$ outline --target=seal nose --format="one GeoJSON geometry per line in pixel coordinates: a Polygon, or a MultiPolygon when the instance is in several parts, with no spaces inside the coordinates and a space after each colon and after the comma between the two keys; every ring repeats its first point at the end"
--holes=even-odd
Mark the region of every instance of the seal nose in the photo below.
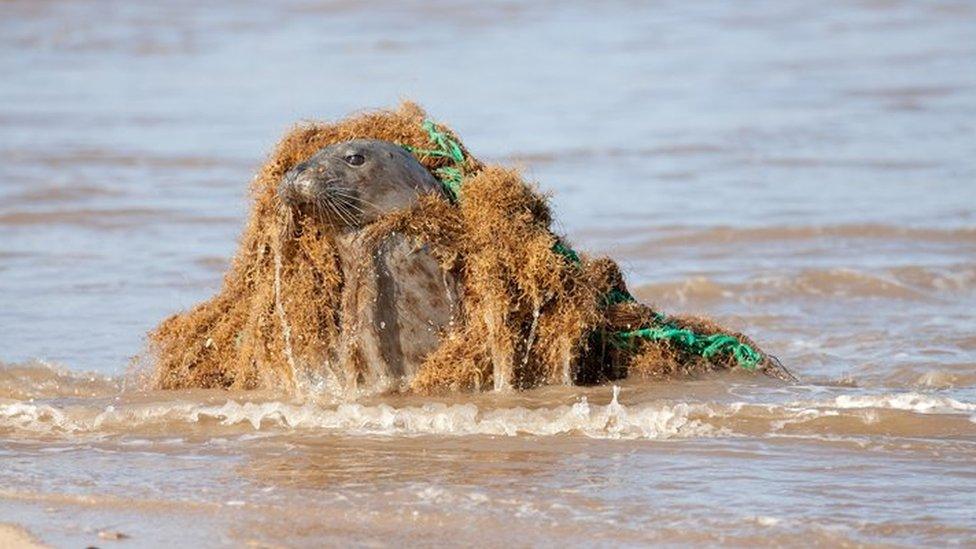
{"type": "Polygon", "coordinates": [[[313,191],[313,187],[315,183],[314,178],[309,176],[305,171],[296,175],[291,182],[292,191],[305,198],[312,196],[313,191]]]}
{"type": "Polygon", "coordinates": [[[313,170],[308,170],[308,163],[302,163],[289,171],[279,188],[279,194],[281,198],[289,202],[298,202],[310,200],[315,196],[315,187],[317,183],[313,170]]]}

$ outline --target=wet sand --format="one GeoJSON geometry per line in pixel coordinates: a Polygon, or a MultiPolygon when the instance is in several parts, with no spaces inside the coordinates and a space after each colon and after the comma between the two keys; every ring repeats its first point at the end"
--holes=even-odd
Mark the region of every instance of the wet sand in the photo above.
{"type": "Polygon", "coordinates": [[[656,2],[408,2],[368,8],[341,2],[14,2],[0,2],[0,92],[0,523],[17,524],[51,546],[255,546],[388,545],[597,545],[962,546],[976,544],[976,221],[976,11],[969,2],[847,1],[656,2]],[[247,213],[247,185],[275,140],[298,119],[340,117],[359,108],[393,106],[400,97],[410,97],[457,130],[476,154],[518,166],[552,196],[558,224],[578,249],[619,259],[638,297],[666,311],[705,314],[751,335],[803,378],[795,387],[737,372],[668,384],[628,380],[618,387],[551,387],[528,392],[444,397],[377,396],[353,401],[259,393],[141,391],[126,369],[156,321],[215,292],[247,213]]]}
{"type": "Polygon", "coordinates": [[[28,531],[16,525],[4,524],[0,524],[0,549],[36,549],[44,547],[35,541],[28,531]]]}

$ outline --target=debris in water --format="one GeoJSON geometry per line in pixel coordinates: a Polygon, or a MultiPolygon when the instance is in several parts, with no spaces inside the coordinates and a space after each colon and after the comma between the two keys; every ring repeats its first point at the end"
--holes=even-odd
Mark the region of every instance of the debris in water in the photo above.
{"type": "Polygon", "coordinates": [[[124,533],[119,531],[109,530],[100,530],[97,535],[100,539],[114,541],[118,541],[131,538],[130,536],[124,533]]]}

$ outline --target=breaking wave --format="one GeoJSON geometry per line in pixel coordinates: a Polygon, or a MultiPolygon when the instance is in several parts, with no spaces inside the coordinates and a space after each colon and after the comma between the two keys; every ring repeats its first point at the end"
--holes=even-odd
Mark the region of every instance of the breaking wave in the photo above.
{"type": "Polygon", "coordinates": [[[121,390],[121,380],[97,374],[73,372],[57,365],[41,361],[35,361],[22,364],[5,364],[0,361],[0,403],[5,399],[23,400],[62,397],[83,397],[90,398],[112,396],[121,390]]]}
{"type": "Polygon", "coordinates": [[[572,404],[549,407],[493,407],[470,404],[429,403],[417,406],[347,403],[335,405],[273,401],[258,402],[229,399],[215,404],[180,400],[125,403],[114,400],[80,401],[65,403],[12,401],[0,402],[0,433],[18,436],[118,435],[160,433],[172,436],[188,435],[227,436],[257,432],[271,434],[300,431],[351,435],[528,436],[576,435],[594,438],[659,440],[663,439],[829,433],[839,436],[865,436],[878,435],[911,437],[976,436],[976,404],[941,396],[912,393],[874,395],[841,395],[831,399],[774,404],[654,401],[625,405],[620,403],[616,387],[609,405],[592,404],[584,397],[572,404]]]}
{"type": "Polygon", "coordinates": [[[854,389],[816,387],[817,399],[796,399],[804,390],[759,392],[757,398],[774,398],[773,402],[720,402],[711,397],[698,398],[690,388],[681,400],[650,393],[643,386],[609,387],[586,391],[570,389],[548,395],[522,394],[516,403],[472,396],[447,402],[425,401],[411,406],[391,397],[374,402],[286,401],[273,394],[222,391],[156,392],[125,391],[122,379],[71,372],[45,362],[0,366],[0,435],[16,438],[149,435],[218,437],[246,434],[314,433],[403,436],[431,435],[446,436],[582,436],[594,438],[660,440],[667,439],[831,433],[838,436],[976,437],[976,404],[936,391],[905,391],[870,394],[854,389]]]}
{"type": "Polygon", "coordinates": [[[699,419],[709,416],[707,406],[699,404],[656,404],[633,407],[620,406],[615,393],[613,401],[604,406],[590,404],[585,397],[573,404],[548,408],[480,408],[474,404],[429,403],[419,406],[394,407],[388,404],[366,405],[351,402],[330,407],[314,403],[258,402],[241,402],[232,399],[215,405],[181,401],[123,405],[110,404],[103,406],[61,406],[43,403],[11,402],[0,404],[0,433],[7,431],[53,434],[118,434],[165,427],[176,434],[189,425],[212,426],[214,434],[243,427],[254,431],[309,430],[361,434],[412,435],[495,435],[499,436],[579,434],[600,438],[643,438],[652,439],[712,435],[719,431],[699,419]]]}

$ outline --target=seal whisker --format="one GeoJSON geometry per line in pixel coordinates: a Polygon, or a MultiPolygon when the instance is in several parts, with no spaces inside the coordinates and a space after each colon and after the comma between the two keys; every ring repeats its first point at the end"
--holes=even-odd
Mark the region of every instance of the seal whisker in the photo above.
{"type": "Polygon", "coordinates": [[[351,226],[356,225],[356,214],[351,211],[346,203],[337,200],[336,204],[339,209],[344,212],[347,217],[348,223],[351,226]]]}
{"type": "Polygon", "coordinates": [[[312,207],[314,217],[320,221],[326,223],[331,222],[331,216],[327,210],[323,207],[321,203],[315,202],[312,207]]]}
{"type": "Polygon", "coordinates": [[[380,207],[375,203],[365,199],[345,189],[337,188],[332,190],[336,196],[340,196],[347,199],[355,201],[366,206],[374,207],[375,209],[380,207]]]}
{"type": "Polygon", "coordinates": [[[364,213],[363,209],[355,205],[348,202],[342,201],[337,201],[337,204],[343,209],[354,216],[360,216],[364,213]]]}
{"type": "Polygon", "coordinates": [[[347,189],[340,187],[333,187],[328,190],[328,194],[338,208],[344,211],[349,217],[352,220],[365,214],[365,210],[353,201],[358,200],[361,202],[366,202],[353,194],[347,189]]]}
{"type": "Polygon", "coordinates": [[[330,203],[331,211],[334,212],[336,220],[343,225],[349,225],[349,221],[337,203],[330,203]]]}
{"type": "Polygon", "coordinates": [[[345,195],[339,194],[333,194],[334,198],[339,199],[336,202],[348,207],[352,208],[359,213],[363,213],[364,211],[361,207],[350,201],[350,197],[345,195]]]}
{"type": "Polygon", "coordinates": [[[356,225],[354,216],[351,215],[341,200],[337,200],[335,195],[331,193],[327,193],[327,202],[331,208],[336,214],[341,222],[349,226],[354,226],[356,225]]]}
{"type": "Polygon", "coordinates": [[[317,200],[311,201],[319,218],[328,223],[337,221],[342,222],[341,217],[336,210],[332,200],[327,196],[319,196],[317,200]]]}

